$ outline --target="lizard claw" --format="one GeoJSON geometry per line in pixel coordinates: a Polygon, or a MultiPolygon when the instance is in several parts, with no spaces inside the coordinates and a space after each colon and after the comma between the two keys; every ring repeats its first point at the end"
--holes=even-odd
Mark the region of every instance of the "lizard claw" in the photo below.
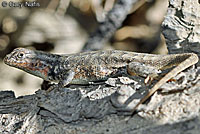
{"type": "Polygon", "coordinates": [[[50,86],[47,90],[46,92],[48,93],[52,91],[54,88],[58,88],[59,87],[58,84],[57,84],[50,86]]]}
{"type": "Polygon", "coordinates": [[[150,85],[154,79],[157,79],[158,75],[159,74],[150,74],[145,78],[144,82],[145,84],[150,85]]]}

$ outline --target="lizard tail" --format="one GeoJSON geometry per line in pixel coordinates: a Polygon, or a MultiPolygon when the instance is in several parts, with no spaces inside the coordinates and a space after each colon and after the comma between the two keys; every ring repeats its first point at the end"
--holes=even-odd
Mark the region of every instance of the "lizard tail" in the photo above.
{"type": "Polygon", "coordinates": [[[144,102],[158,90],[160,86],[161,86],[170,79],[175,76],[180,72],[193,65],[197,63],[199,59],[197,55],[198,54],[190,53],[186,53],[188,54],[179,55],[178,54],[176,58],[180,59],[180,57],[187,56],[185,60],[184,60],[178,65],[168,73],[155,84],[148,93],[147,95],[142,98],[132,110],[132,112],[134,112],[138,106],[144,102]]]}

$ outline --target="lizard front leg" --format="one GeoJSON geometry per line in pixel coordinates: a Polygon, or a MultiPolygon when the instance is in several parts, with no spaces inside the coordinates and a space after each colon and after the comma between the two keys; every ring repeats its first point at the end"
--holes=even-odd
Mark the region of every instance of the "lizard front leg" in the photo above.
{"type": "Polygon", "coordinates": [[[50,87],[51,88],[48,88],[47,92],[51,92],[50,91],[57,87],[64,87],[68,85],[73,79],[75,75],[75,72],[71,70],[68,71],[60,73],[59,77],[60,76],[59,80],[60,79],[59,83],[50,87]]]}
{"type": "Polygon", "coordinates": [[[64,73],[62,73],[64,74],[60,76],[62,76],[61,79],[58,84],[60,87],[64,87],[68,85],[73,79],[75,75],[75,72],[71,70],[68,71],[64,73]]]}

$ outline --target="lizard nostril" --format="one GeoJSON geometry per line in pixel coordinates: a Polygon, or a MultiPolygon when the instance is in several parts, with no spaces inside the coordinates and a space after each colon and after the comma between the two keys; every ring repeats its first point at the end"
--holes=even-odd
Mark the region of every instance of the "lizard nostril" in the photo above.
{"type": "Polygon", "coordinates": [[[8,63],[10,58],[10,55],[9,54],[5,56],[3,60],[4,63],[8,63]]]}

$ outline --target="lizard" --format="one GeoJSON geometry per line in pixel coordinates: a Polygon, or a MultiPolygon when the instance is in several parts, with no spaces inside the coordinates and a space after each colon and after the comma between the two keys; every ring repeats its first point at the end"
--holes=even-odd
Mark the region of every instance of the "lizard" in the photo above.
{"type": "Polygon", "coordinates": [[[158,81],[149,91],[134,107],[131,111],[134,112],[140,104],[144,102],[158,90],[162,85],[182,71],[191,66],[197,63],[199,59],[197,55],[193,53],[172,54],[162,55],[151,54],[131,52],[126,51],[114,50],[106,50],[85,52],[73,54],[69,54],[63,55],[53,54],[41,51],[27,49],[25,48],[15,48],[11,53],[6,55],[4,59],[4,63],[10,66],[17,68],[48,81],[58,82],[57,86],[64,87],[69,84],[90,84],[90,82],[100,81],[105,80],[116,75],[116,74],[121,73],[123,69],[131,76],[134,75],[138,75],[144,77],[153,77],[158,75],[163,70],[174,67],[174,68],[158,81]]]}

